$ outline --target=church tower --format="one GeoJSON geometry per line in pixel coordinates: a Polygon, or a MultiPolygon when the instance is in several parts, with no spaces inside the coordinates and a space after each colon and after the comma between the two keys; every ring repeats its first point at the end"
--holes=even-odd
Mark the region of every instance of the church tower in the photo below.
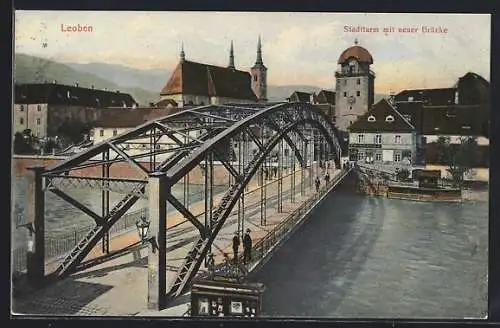
{"type": "Polygon", "coordinates": [[[235,70],[234,57],[233,41],[231,40],[230,52],[229,59],[229,63],[228,68],[231,70],[235,70]]]}
{"type": "Polygon", "coordinates": [[[251,70],[252,81],[251,86],[254,93],[259,101],[267,101],[267,69],[263,63],[262,56],[261,41],[260,34],[258,39],[257,54],[257,58],[255,63],[251,70]]]}
{"type": "Polygon", "coordinates": [[[373,63],[373,59],[370,53],[364,48],[358,45],[358,41],[355,40],[354,45],[343,51],[338,60],[339,69],[335,72],[336,82],[335,122],[337,128],[342,131],[346,131],[351,124],[356,121],[357,117],[366,113],[374,102],[374,83],[375,75],[369,68],[373,63]]]}

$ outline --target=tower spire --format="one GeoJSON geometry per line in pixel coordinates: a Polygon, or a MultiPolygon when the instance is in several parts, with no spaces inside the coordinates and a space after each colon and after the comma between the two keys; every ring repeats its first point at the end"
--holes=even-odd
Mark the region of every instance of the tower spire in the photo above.
{"type": "Polygon", "coordinates": [[[257,54],[256,65],[263,65],[262,55],[261,38],[260,34],[259,33],[257,49],[257,54]]]}
{"type": "Polygon", "coordinates": [[[182,41],[181,45],[180,60],[182,62],[186,61],[185,60],[185,55],[183,43],[182,41]]]}
{"type": "Polygon", "coordinates": [[[231,40],[230,52],[229,59],[229,63],[228,68],[233,70],[235,69],[234,58],[234,57],[233,40],[231,40]]]}

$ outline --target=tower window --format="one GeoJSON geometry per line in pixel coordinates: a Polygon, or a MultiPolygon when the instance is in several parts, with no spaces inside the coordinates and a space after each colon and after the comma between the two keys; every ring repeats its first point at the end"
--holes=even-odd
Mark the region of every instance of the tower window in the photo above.
{"type": "Polygon", "coordinates": [[[102,128],[100,131],[100,136],[103,137],[104,135],[104,131],[102,128]]]}
{"type": "Polygon", "coordinates": [[[23,125],[24,123],[24,119],[22,118],[20,118],[20,124],[23,125]]]}
{"type": "Polygon", "coordinates": [[[360,96],[360,91],[356,91],[356,96],[360,97],[358,96],[360,96]]]}
{"type": "Polygon", "coordinates": [[[364,135],[360,134],[359,136],[358,134],[358,143],[364,143],[364,135]]]}
{"type": "Polygon", "coordinates": [[[349,109],[352,110],[352,106],[350,106],[349,109]]]}
{"type": "Polygon", "coordinates": [[[37,105],[37,111],[39,111],[40,113],[41,109],[41,105],[37,105]]]}
{"type": "Polygon", "coordinates": [[[254,75],[254,80],[255,82],[258,81],[258,76],[256,75],[254,75]]]}
{"type": "Polygon", "coordinates": [[[401,137],[400,135],[396,135],[395,138],[395,144],[401,144],[401,137]]]}
{"type": "Polygon", "coordinates": [[[357,80],[357,84],[360,85],[360,79],[358,78],[357,80]]]}
{"type": "Polygon", "coordinates": [[[117,130],[115,130],[117,129],[113,130],[113,136],[117,136],[117,130]]]}
{"type": "Polygon", "coordinates": [[[20,105],[20,111],[23,112],[24,110],[24,105],[20,105]]]}
{"type": "Polygon", "coordinates": [[[41,119],[39,118],[37,118],[37,125],[40,125],[41,123],[41,119]]]}
{"type": "Polygon", "coordinates": [[[347,92],[344,92],[343,95],[345,97],[347,97],[347,92]]]}

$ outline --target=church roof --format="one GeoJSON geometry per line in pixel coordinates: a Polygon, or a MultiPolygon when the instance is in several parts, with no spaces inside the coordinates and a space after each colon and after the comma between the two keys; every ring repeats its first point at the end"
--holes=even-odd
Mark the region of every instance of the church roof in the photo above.
{"type": "Polygon", "coordinates": [[[346,64],[349,59],[350,58],[354,58],[359,62],[363,62],[371,64],[373,64],[373,58],[369,51],[366,49],[360,46],[356,45],[350,47],[343,51],[338,60],[338,64],[346,64]]]}
{"type": "Polygon", "coordinates": [[[371,109],[363,115],[359,116],[357,120],[349,127],[349,132],[378,132],[382,133],[387,132],[407,132],[407,133],[415,131],[415,127],[408,122],[387,100],[383,99],[371,107],[371,109]]]}
{"type": "Polygon", "coordinates": [[[136,102],[130,94],[125,93],[121,93],[117,91],[108,91],[54,83],[35,83],[31,84],[21,84],[15,85],[15,104],[38,104],[67,105],[80,106],[97,108],[114,107],[132,107],[136,102]]]}
{"type": "Polygon", "coordinates": [[[251,75],[247,72],[189,61],[181,61],[177,66],[166,85],[161,91],[160,95],[185,94],[207,96],[214,96],[255,101],[257,99],[251,88],[251,75]]]}

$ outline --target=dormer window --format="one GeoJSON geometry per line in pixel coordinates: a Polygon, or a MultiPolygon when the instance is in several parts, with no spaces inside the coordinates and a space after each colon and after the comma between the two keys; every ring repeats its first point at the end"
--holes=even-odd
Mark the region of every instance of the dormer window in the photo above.
{"type": "Polygon", "coordinates": [[[368,122],[375,122],[376,120],[376,118],[372,115],[371,114],[368,118],[368,122]]]}
{"type": "Polygon", "coordinates": [[[394,122],[394,117],[392,115],[388,115],[385,119],[385,122],[389,122],[390,123],[394,122]]]}
{"type": "Polygon", "coordinates": [[[410,96],[408,98],[408,102],[412,102],[414,99],[414,97],[410,96]]]}

